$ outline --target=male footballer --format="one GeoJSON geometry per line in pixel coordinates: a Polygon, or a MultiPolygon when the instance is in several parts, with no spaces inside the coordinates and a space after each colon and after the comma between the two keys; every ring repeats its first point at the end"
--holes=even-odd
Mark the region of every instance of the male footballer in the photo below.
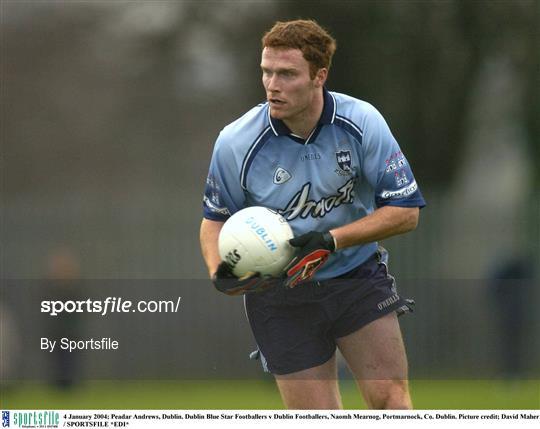
{"type": "Polygon", "coordinates": [[[329,91],[325,86],[336,45],[335,40],[313,20],[277,22],[263,37],[261,63],[262,81],[266,94],[266,102],[255,107],[221,131],[214,148],[204,198],[204,214],[200,234],[203,255],[216,288],[229,295],[244,294],[247,315],[265,368],[274,375],[285,406],[291,409],[340,409],[342,405],[337,381],[336,346],[344,357],[368,406],[374,409],[408,409],[412,407],[408,387],[407,360],[397,316],[411,309],[412,302],[398,295],[394,279],[387,271],[387,253],[376,241],[416,229],[420,209],[425,203],[407,160],[381,114],[370,104],[347,95],[329,91]],[[279,212],[289,222],[295,236],[289,243],[296,248],[296,256],[279,279],[262,278],[259,274],[240,279],[234,277],[230,266],[220,260],[218,252],[218,236],[224,222],[237,211],[248,206],[265,206],[279,212]]]}

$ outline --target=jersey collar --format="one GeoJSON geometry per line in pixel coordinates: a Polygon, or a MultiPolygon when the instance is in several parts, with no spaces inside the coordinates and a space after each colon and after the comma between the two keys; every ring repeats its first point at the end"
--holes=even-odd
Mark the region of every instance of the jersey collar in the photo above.
{"type": "MultiPolygon", "coordinates": [[[[319,125],[333,124],[335,119],[336,111],[336,101],[333,95],[325,88],[323,88],[323,97],[324,101],[323,110],[320,118],[317,124],[317,129],[319,125]]],[[[268,119],[273,132],[277,136],[286,136],[293,135],[290,130],[287,126],[282,120],[271,117],[270,112],[270,108],[268,105],[267,109],[268,119]]]]}

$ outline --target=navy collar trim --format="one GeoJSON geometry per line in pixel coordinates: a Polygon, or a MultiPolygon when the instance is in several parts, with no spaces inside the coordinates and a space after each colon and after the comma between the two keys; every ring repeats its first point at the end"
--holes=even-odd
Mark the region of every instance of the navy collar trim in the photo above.
{"type": "MultiPolygon", "coordinates": [[[[322,125],[333,124],[335,120],[336,114],[336,101],[333,95],[325,88],[323,88],[323,97],[324,101],[323,110],[320,118],[316,126],[322,125]]],[[[270,112],[270,108],[268,105],[267,109],[267,113],[270,126],[273,132],[277,136],[288,136],[292,134],[290,130],[287,126],[282,120],[271,117],[270,112]]]]}

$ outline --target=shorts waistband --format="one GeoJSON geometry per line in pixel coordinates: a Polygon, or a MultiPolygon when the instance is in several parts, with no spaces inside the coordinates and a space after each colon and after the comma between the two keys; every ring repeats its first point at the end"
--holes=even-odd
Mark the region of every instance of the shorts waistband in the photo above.
{"type": "Polygon", "coordinates": [[[379,249],[383,249],[385,253],[387,251],[383,248],[379,248],[377,251],[376,251],[364,261],[349,271],[336,277],[336,279],[345,278],[349,277],[351,274],[363,268],[374,261],[381,262],[383,258],[381,257],[382,252],[379,249]]]}

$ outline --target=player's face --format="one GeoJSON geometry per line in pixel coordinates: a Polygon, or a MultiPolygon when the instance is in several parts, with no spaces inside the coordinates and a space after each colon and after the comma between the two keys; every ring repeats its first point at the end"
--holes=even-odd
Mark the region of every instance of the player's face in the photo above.
{"type": "Polygon", "coordinates": [[[326,75],[326,69],[321,69],[313,79],[311,79],[309,63],[303,57],[302,52],[298,49],[280,49],[264,47],[262,54],[261,67],[263,84],[270,107],[272,117],[286,121],[292,121],[301,120],[304,115],[309,116],[314,98],[324,83],[326,75]]]}

